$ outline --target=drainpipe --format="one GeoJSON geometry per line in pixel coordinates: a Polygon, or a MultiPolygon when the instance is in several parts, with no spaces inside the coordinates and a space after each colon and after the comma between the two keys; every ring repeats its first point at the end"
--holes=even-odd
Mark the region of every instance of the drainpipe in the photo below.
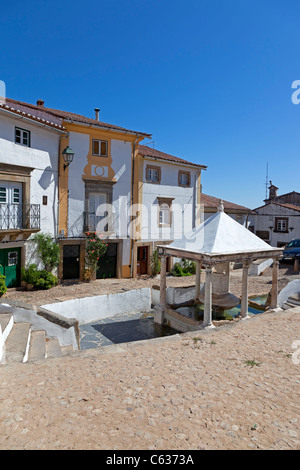
{"type": "MultiPolygon", "coordinates": [[[[131,210],[134,202],[134,184],[135,164],[135,157],[136,145],[138,141],[138,137],[137,136],[135,140],[133,143],[133,150],[132,169],[132,178],[131,197],[131,210]]],[[[132,279],[133,271],[133,255],[134,251],[133,234],[133,228],[132,219],[131,221],[132,226],[131,231],[132,231],[131,236],[131,260],[130,267],[131,265],[130,272],[131,273],[130,275],[132,279]]]]}

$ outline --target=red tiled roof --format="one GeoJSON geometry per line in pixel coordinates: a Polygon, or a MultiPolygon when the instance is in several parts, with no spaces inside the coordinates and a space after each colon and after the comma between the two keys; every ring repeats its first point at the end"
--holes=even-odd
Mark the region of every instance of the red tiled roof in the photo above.
{"type": "Polygon", "coordinates": [[[131,130],[118,126],[102,122],[95,119],[92,119],[85,116],[74,113],[61,110],[57,110],[49,107],[35,105],[19,101],[8,98],[5,99],[6,103],[10,106],[25,106],[32,109],[36,111],[42,111],[54,116],[58,117],[66,121],[76,122],[77,123],[88,124],[99,127],[114,131],[119,131],[123,133],[132,133],[142,135],[146,137],[151,137],[151,134],[147,133],[139,132],[131,130]]]}
{"type": "MultiPolygon", "coordinates": [[[[213,209],[217,209],[220,203],[220,198],[218,198],[201,193],[201,204],[203,204],[205,209],[209,209],[209,208],[213,209]]],[[[250,209],[244,206],[238,205],[234,203],[229,202],[222,199],[224,210],[235,210],[239,211],[250,212],[250,209]]]]}
{"type": "Polygon", "coordinates": [[[166,153],[157,150],[143,145],[139,145],[139,154],[145,157],[149,156],[150,157],[158,159],[165,160],[173,162],[182,164],[191,165],[204,169],[208,168],[206,166],[193,163],[166,153]]]}
{"type": "Polygon", "coordinates": [[[290,209],[300,212],[300,207],[299,205],[295,205],[287,203],[282,203],[271,201],[266,204],[262,206],[256,208],[252,211],[254,212],[269,205],[273,204],[290,209]]]}
{"type": "Polygon", "coordinates": [[[27,106],[16,103],[12,103],[12,101],[5,100],[5,103],[0,103],[0,110],[2,109],[14,114],[18,116],[21,116],[49,127],[63,131],[66,131],[66,128],[62,124],[62,119],[58,119],[54,116],[44,110],[38,110],[40,109],[35,110],[27,106]]]}

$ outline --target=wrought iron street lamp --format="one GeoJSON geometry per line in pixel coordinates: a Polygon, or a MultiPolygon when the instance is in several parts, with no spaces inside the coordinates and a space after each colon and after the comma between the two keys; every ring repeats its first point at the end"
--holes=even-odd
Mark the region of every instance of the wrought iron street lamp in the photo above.
{"type": "Polygon", "coordinates": [[[64,159],[65,164],[64,165],[64,170],[72,163],[74,155],[74,153],[70,147],[68,146],[63,150],[62,154],[64,159]]]}

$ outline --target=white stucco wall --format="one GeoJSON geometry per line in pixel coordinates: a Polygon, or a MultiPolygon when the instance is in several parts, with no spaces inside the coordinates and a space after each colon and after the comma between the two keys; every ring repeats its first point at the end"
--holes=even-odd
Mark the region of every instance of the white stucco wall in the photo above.
{"type": "Polygon", "coordinates": [[[11,165],[15,165],[35,168],[31,173],[30,204],[40,204],[41,214],[41,231],[55,236],[57,225],[58,201],[58,159],[59,141],[60,133],[48,129],[39,125],[24,120],[9,117],[0,113],[0,162],[11,165]],[[14,143],[15,137],[15,127],[20,127],[30,131],[30,141],[31,146],[27,147],[14,143]],[[42,205],[42,200],[43,196],[47,196],[47,205],[42,205]]]}
{"type": "MultiPolygon", "coordinates": [[[[131,143],[124,140],[112,139],[111,144],[112,170],[114,171],[116,182],[113,186],[113,202],[115,226],[115,230],[110,236],[110,238],[120,237],[126,239],[130,212],[131,174],[131,165],[132,147],[131,143]]],[[[83,213],[85,210],[85,184],[82,178],[84,173],[84,169],[88,162],[87,156],[89,152],[89,135],[75,132],[70,132],[69,145],[75,153],[74,159],[72,163],[69,167],[69,220],[68,224],[71,234],[80,235],[80,229],[83,219],[83,213]]],[[[128,265],[130,257],[130,245],[125,239],[123,244],[122,265],[128,265]]],[[[101,193],[101,180],[99,180],[99,190],[101,193]]],[[[106,179],[103,179],[104,184],[106,179]]]]}
{"type": "Polygon", "coordinates": [[[151,292],[150,288],[144,288],[140,289],[132,290],[123,293],[111,294],[75,299],[57,303],[44,305],[42,307],[48,310],[59,314],[67,318],[76,318],[80,324],[88,323],[123,313],[140,313],[150,311],[151,307],[151,292]]]}
{"type": "Polygon", "coordinates": [[[143,193],[142,200],[143,204],[142,223],[142,231],[141,236],[142,240],[170,240],[181,239],[184,229],[188,232],[192,230],[195,221],[197,194],[197,178],[198,170],[194,170],[193,168],[176,165],[166,164],[156,161],[143,160],[143,193]],[[158,218],[159,206],[157,197],[173,198],[172,205],[173,216],[172,227],[159,228],[158,223],[158,218]],[[146,181],[146,165],[153,165],[161,168],[161,179],[160,184],[150,183],[146,181]],[[179,170],[189,171],[191,174],[190,183],[190,187],[182,187],[178,185],[178,174],[179,170]]]}
{"type": "Polygon", "coordinates": [[[274,204],[270,204],[257,209],[256,210],[259,215],[250,215],[249,218],[251,225],[254,225],[255,229],[255,234],[257,230],[262,231],[268,231],[270,235],[269,242],[271,246],[277,247],[279,242],[286,244],[294,238],[300,238],[300,212],[284,207],[274,204]],[[288,220],[289,233],[279,232],[275,232],[275,217],[288,217],[289,221],[288,220]],[[273,227],[273,230],[270,230],[270,227],[273,227]],[[293,231],[289,229],[293,227],[293,231]]]}

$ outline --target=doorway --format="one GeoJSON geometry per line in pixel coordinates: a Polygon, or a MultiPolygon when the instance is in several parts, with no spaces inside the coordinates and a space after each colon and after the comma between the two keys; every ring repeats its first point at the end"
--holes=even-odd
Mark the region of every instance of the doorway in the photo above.
{"type": "Polygon", "coordinates": [[[141,246],[137,248],[137,274],[140,275],[147,274],[148,272],[148,246],[141,246]]]}
{"type": "Polygon", "coordinates": [[[10,288],[13,287],[20,287],[21,261],[21,249],[19,246],[14,248],[6,249],[0,249],[0,273],[6,277],[5,282],[6,287],[10,288]]]}
{"type": "Polygon", "coordinates": [[[80,276],[80,245],[63,245],[63,280],[72,279],[78,279],[80,276]]]}
{"type": "Polygon", "coordinates": [[[117,251],[118,243],[109,243],[107,249],[106,253],[99,258],[98,265],[96,273],[96,279],[115,278],[117,275],[117,251]]]}

